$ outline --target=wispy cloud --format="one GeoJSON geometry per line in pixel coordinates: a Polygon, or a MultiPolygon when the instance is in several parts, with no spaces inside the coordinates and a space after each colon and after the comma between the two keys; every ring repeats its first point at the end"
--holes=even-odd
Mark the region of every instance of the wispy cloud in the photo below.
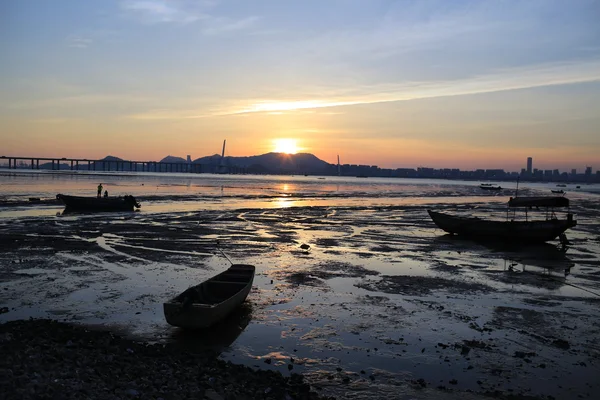
{"type": "Polygon", "coordinates": [[[153,0],[125,0],[121,2],[121,8],[130,16],[143,23],[151,24],[162,23],[185,24],[198,23],[202,32],[207,35],[217,35],[247,29],[253,26],[260,19],[256,16],[250,16],[239,18],[234,18],[218,15],[213,15],[207,11],[217,5],[217,1],[153,0]]]}
{"type": "Polygon", "coordinates": [[[66,37],[65,41],[68,47],[84,49],[102,42],[113,40],[118,36],[118,32],[114,30],[88,28],[90,29],[84,29],[78,30],[66,37]]]}
{"type": "MultiPolygon", "coordinates": [[[[304,99],[274,98],[257,98],[245,100],[238,99],[216,103],[211,106],[204,106],[200,109],[158,109],[146,111],[127,116],[132,119],[146,120],[191,119],[257,113],[272,115],[289,112],[302,112],[327,108],[414,100],[432,98],[469,95],[561,85],[600,81],[600,60],[578,63],[559,63],[501,70],[489,74],[463,79],[440,81],[409,82],[397,84],[363,85],[338,91],[330,88],[312,87],[315,96],[307,95],[304,99]]],[[[334,115],[340,112],[320,112],[324,115],[334,115]]]]}
{"type": "Polygon", "coordinates": [[[7,103],[0,102],[0,110],[5,109],[11,111],[27,110],[32,111],[66,109],[74,111],[83,107],[90,107],[109,106],[117,104],[121,105],[150,104],[155,99],[152,97],[141,96],[133,94],[113,93],[80,93],[78,94],[71,94],[50,96],[43,99],[37,98],[33,100],[29,99],[7,103]]]}
{"type": "Polygon", "coordinates": [[[176,110],[170,109],[151,109],[145,111],[129,115],[125,118],[136,120],[145,120],[149,121],[156,120],[174,120],[195,119],[206,118],[212,116],[218,115],[218,113],[215,114],[211,113],[203,113],[196,110],[192,110],[180,109],[176,110]]]}
{"type": "Polygon", "coordinates": [[[311,99],[274,101],[270,100],[262,100],[251,102],[245,107],[231,111],[231,114],[244,113],[271,112],[310,109],[390,102],[452,96],[468,95],[560,85],[600,81],[600,60],[578,63],[559,63],[501,70],[494,73],[463,79],[440,81],[409,82],[398,84],[386,84],[357,87],[354,95],[340,95],[333,91],[329,93],[328,98],[316,97],[311,99]]]}
{"type": "Polygon", "coordinates": [[[76,35],[72,35],[66,38],[66,40],[68,47],[84,49],[89,47],[93,42],[93,40],[89,38],[76,35]]]}
{"type": "Polygon", "coordinates": [[[226,18],[217,18],[213,17],[205,19],[205,25],[203,29],[203,33],[210,35],[217,35],[225,33],[248,29],[255,25],[259,18],[255,16],[252,16],[237,20],[226,18]]]}
{"type": "Polygon", "coordinates": [[[142,22],[149,23],[178,23],[187,24],[199,20],[204,16],[200,13],[196,13],[184,7],[177,1],[173,1],[169,2],[161,0],[126,0],[121,3],[121,7],[124,11],[128,12],[133,16],[137,18],[142,22]]]}

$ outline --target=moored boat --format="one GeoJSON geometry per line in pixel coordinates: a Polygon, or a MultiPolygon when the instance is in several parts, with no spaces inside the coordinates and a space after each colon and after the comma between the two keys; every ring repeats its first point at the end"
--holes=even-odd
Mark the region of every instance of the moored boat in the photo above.
{"type": "Polygon", "coordinates": [[[497,191],[502,190],[502,187],[498,185],[489,183],[483,183],[481,184],[480,185],[480,189],[493,191],[497,191]]]}
{"type": "Polygon", "coordinates": [[[195,286],[189,288],[179,295],[163,304],[163,309],[166,320],[170,325],[190,329],[208,328],[223,319],[244,302],[251,289],[255,272],[255,267],[251,265],[239,264],[233,264],[229,269],[195,286]]]}
{"type": "Polygon", "coordinates": [[[59,194],[55,197],[61,201],[66,205],[66,210],[73,211],[84,211],[91,212],[95,211],[99,212],[118,211],[134,211],[134,208],[140,208],[141,206],[133,196],[129,195],[121,197],[92,197],[74,196],[59,194]]]}
{"type": "Polygon", "coordinates": [[[569,207],[569,199],[562,197],[523,197],[519,198],[511,198],[508,203],[509,208],[521,207],[527,209],[538,208],[545,208],[546,218],[541,220],[530,220],[526,212],[524,220],[516,220],[515,215],[509,216],[509,211],[505,220],[488,220],[475,217],[459,216],[428,210],[429,215],[437,226],[446,232],[471,238],[477,240],[492,240],[510,242],[533,243],[540,243],[552,240],[564,234],[567,229],[576,226],[576,222],[573,218],[573,214],[568,213],[565,219],[558,219],[553,211],[554,207],[569,207]]]}

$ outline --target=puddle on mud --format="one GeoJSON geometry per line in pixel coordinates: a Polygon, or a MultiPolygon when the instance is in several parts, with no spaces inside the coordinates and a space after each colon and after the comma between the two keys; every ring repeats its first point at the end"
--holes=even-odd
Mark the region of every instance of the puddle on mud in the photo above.
{"type": "Polygon", "coordinates": [[[31,317],[47,317],[108,327],[151,341],[174,341],[186,347],[207,346],[221,350],[223,359],[284,373],[302,372],[317,390],[343,398],[476,398],[498,391],[507,395],[554,396],[558,398],[591,397],[600,389],[600,312],[599,245],[595,240],[600,229],[597,209],[578,210],[589,217],[584,228],[568,236],[573,245],[564,253],[552,245],[523,249],[493,248],[443,235],[426,217],[425,206],[361,207],[338,207],[325,206],[231,210],[224,209],[195,212],[134,213],[130,216],[45,217],[0,220],[1,263],[0,304],[10,311],[0,315],[0,321],[31,317]],[[165,324],[161,303],[188,287],[229,267],[219,248],[232,260],[257,265],[257,276],[246,306],[214,329],[199,334],[182,332],[165,324]]]}

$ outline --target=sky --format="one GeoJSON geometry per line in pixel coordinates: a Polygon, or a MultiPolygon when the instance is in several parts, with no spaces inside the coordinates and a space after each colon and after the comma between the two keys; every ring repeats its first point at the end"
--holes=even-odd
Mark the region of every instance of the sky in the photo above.
{"type": "Polygon", "coordinates": [[[168,155],[196,158],[221,152],[223,140],[227,139],[226,156],[251,156],[281,149],[282,138],[296,145],[295,151],[311,153],[330,163],[353,164],[377,165],[386,168],[501,168],[518,171],[526,166],[526,157],[533,157],[534,168],[584,169],[588,165],[600,170],[600,2],[596,0],[495,0],[486,1],[449,0],[230,0],[4,0],[0,2],[0,156],[99,158],[109,155],[136,160],[158,160],[168,155]]]}

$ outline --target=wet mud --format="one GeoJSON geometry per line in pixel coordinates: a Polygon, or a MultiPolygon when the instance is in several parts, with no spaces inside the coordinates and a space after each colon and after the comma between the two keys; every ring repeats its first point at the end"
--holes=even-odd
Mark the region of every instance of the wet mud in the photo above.
{"type": "MultiPolygon", "coordinates": [[[[219,209],[196,211],[83,215],[60,215],[0,219],[0,322],[39,316],[107,328],[144,340],[219,350],[222,359],[261,369],[303,374],[317,392],[347,399],[400,398],[486,398],[490,396],[513,398],[594,398],[599,391],[600,361],[600,212],[593,201],[577,205],[578,226],[567,234],[571,244],[565,252],[555,243],[525,248],[484,245],[442,234],[429,219],[425,210],[432,205],[307,206],[303,207],[219,209]],[[257,265],[257,276],[245,307],[220,325],[202,333],[184,332],[165,323],[161,303],[229,266],[229,260],[257,265]]],[[[475,213],[485,215],[492,203],[476,208],[475,213]]]]}

